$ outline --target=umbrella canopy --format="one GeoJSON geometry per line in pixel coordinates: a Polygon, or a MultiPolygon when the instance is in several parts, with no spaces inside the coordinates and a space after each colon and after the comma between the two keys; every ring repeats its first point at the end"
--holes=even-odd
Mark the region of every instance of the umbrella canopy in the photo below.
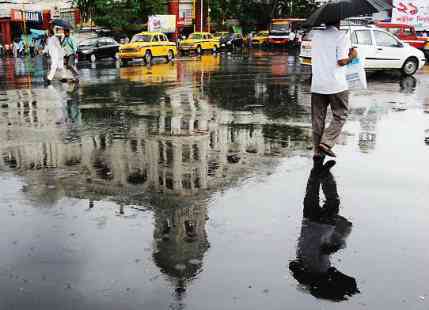
{"type": "Polygon", "coordinates": [[[53,25],[64,28],[65,29],[73,29],[73,27],[68,21],[60,19],[54,19],[52,22],[53,25]]]}
{"type": "Polygon", "coordinates": [[[364,16],[392,8],[392,6],[388,4],[383,0],[337,0],[323,5],[314,11],[304,24],[305,27],[315,27],[324,24],[334,24],[344,19],[351,17],[364,16]]]}
{"type": "Polygon", "coordinates": [[[40,37],[46,36],[47,34],[48,33],[44,30],[32,29],[30,29],[31,36],[36,39],[40,37]]]}

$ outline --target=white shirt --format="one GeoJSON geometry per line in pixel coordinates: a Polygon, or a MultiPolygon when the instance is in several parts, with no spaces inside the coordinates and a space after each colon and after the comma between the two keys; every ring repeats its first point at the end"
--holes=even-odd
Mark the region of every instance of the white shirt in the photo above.
{"type": "Polygon", "coordinates": [[[54,35],[55,36],[52,36],[48,37],[45,48],[43,52],[46,53],[47,53],[53,58],[60,58],[64,57],[64,52],[61,46],[60,40],[54,35]]]}
{"type": "Polygon", "coordinates": [[[346,79],[346,70],[345,66],[342,67],[337,64],[337,61],[343,59],[347,59],[351,45],[350,40],[345,31],[341,31],[332,26],[324,30],[314,30],[312,34],[312,79],[311,92],[321,94],[333,94],[342,92],[348,90],[348,87],[346,79]]]}

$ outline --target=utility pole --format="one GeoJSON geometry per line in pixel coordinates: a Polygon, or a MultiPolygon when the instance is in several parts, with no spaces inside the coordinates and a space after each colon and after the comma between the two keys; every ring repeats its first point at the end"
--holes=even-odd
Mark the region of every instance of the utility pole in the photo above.
{"type": "Polygon", "coordinates": [[[211,21],[210,16],[211,12],[210,3],[209,5],[209,0],[207,0],[208,14],[207,19],[208,27],[208,31],[210,34],[211,28],[210,30],[211,26],[210,28],[211,21]]]}
{"type": "Polygon", "coordinates": [[[203,1],[205,0],[199,0],[201,1],[200,8],[201,9],[200,16],[200,31],[203,32],[203,24],[204,18],[203,13],[204,15],[203,5],[203,1]]]}

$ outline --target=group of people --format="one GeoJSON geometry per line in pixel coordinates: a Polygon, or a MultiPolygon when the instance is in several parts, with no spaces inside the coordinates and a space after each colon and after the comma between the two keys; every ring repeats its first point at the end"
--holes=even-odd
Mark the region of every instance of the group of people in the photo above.
{"type": "Polygon", "coordinates": [[[43,38],[31,38],[27,41],[23,39],[16,38],[13,43],[12,46],[12,56],[16,58],[19,57],[24,57],[25,55],[29,55],[32,57],[34,57],[38,55],[39,51],[43,49],[45,43],[43,38]]]}
{"type": "Polygon", "coordinates": [[[78,45],[74,38],[70,34],[70,29],[64,29],[64,37],[61,39],[55,35],[54,29],[51,27],[48,31],[48,38],[43,53],[50,55],[50,69],[45,81],[48,84],[50,84],[54,78],[57,71],[61,71],[61,81],[66,82],[64,68],[64,66],[73,73],[73,81],[78,83],[79,79],[79,74],[78,70],[76,66],[76,57],[78,45]]]}

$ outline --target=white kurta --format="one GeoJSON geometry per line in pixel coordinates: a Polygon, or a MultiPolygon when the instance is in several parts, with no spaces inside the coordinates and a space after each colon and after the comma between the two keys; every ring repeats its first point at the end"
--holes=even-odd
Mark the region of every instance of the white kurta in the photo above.
{"type": "Polygon", "coordinates": [[[60,40],[55,36],[50,36],[47,40],[46,47],[45,45],[44,53],[48,53],[50,55],[51,59],[50,71],[47,77],[49,81],[54,78],[55,74],[58,69],[62,71],[63,71],[64,67],[64,51],[61,46],[60,40]]]}

